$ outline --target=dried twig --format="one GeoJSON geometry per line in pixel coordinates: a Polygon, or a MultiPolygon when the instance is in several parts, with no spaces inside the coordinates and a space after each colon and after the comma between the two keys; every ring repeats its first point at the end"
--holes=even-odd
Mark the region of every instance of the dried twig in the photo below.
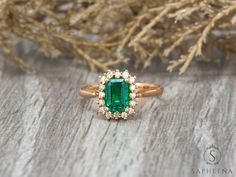
{"type": "Polygon", "coordinates": [[[192,60],[196,57],[203,60],[211,60],[214,58],[213,48],[217,48],[226,54],[235,54],[236,24],[236,2],[233,0],[195,0],[191,1],[185,0],[176,1],[172,0],[165,1],[135,0],[121,0],[117,1],[101,0],[55,1],[32,0],[0,0],[0,46],[1,50],[7,57],[21,68],[25,70],[31,68],[24,60],[20,58],[11,50],[13,46],[19,39],[24,38],[29,39],[39,46],[41,50],[55,57],[62,53],[71,55],[80,63],[85,63],[92,69],[106,70],[111,67],[133,60],[136,66],[140,66],[147,68],[156,59],[160,59],[164,61],[169,60],[169,65],[167,70],[171,71],[180,66],[180,74],[184,73],[189,66],[192,60]],[[179,57],[172,58],[172,53],[179,57]]]}

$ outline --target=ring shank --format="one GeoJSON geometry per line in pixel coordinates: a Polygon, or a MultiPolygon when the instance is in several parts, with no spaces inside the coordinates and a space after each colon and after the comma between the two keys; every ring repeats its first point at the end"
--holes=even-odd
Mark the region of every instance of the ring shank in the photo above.
{"type": "MultiPolygon", "coordinates": [[[[136,89],[137,91],[136,96],[139,97],[143,97],[158,96],[162,95],[164,89],[162,85],[155,84],[141,83],[136,83],[136,89]]],[[[98,85],[85,85],[87,86],[83,86],[80,90],[80,95],[83,97],[92,98],[98,96],[99,89],[98,85]]]]}

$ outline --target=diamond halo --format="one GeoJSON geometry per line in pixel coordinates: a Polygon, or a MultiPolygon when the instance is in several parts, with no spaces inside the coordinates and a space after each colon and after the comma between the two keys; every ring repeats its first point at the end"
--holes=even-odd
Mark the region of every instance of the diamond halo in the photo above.
{"type": "Polygon", "coordinates": [[[135,81],[136,77],[129,74],[128,70],[126,70],[123,72],[122,72],[118,70],[113,71],[109,70],[101,76],[99,76],[99,87],[98,98],[99,112],[101,112],[104,116],[105,114],[106,119],[124,119],[126,120],[129,116],[135,114],[136,98],[136,93],[137,93],[135,81]],[[128,98],[129,96],[128,102],[129,102],[127,107],[122,111],[121,112],[117,111],[111,111],[106,105],[106,84],[112,79],[124,79],[125,84],[128,84],[129,87],[128,88],[129,93],[128,98]]]}

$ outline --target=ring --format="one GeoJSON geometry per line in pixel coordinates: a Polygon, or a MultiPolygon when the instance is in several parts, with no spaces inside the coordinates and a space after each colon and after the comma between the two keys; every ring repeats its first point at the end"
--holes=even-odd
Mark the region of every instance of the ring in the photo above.
{"type": "Polygon", "coordinates": [[[80,90],[80,95],[83,97],[90,98],[97,97],[98,99],[99,112],[105,115],[106,119],[127,119],[129,115],[135,115],[135,107],[137,104],[136,98],[144,97],[157,96],[162,95],[164,89],[163,86],[157,84],[135,83],[136,77],[129,74],[128,70],[121,72],[118,70],[113,71],[109,70],[109,71],[105,73],[101,76],[99,76],[99,85],[89,85],[83,86],[80,90]]]}

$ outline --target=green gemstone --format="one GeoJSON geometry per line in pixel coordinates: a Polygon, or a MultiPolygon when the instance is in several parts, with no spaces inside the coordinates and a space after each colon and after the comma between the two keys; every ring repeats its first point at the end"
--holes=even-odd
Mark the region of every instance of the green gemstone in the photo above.
{"type": "Polygon", "coordinates": [[[129,98],[130,91],[129,86],[130,84],[126,82],[125,81],[124,79],[120,78],[121,79],[113,78],[106,83],[105,88],[105,103],[106,107],[108,107],[111,112],[124,112],[127,107],[128,109],[129,105],[130,97],[129,98]]]}

